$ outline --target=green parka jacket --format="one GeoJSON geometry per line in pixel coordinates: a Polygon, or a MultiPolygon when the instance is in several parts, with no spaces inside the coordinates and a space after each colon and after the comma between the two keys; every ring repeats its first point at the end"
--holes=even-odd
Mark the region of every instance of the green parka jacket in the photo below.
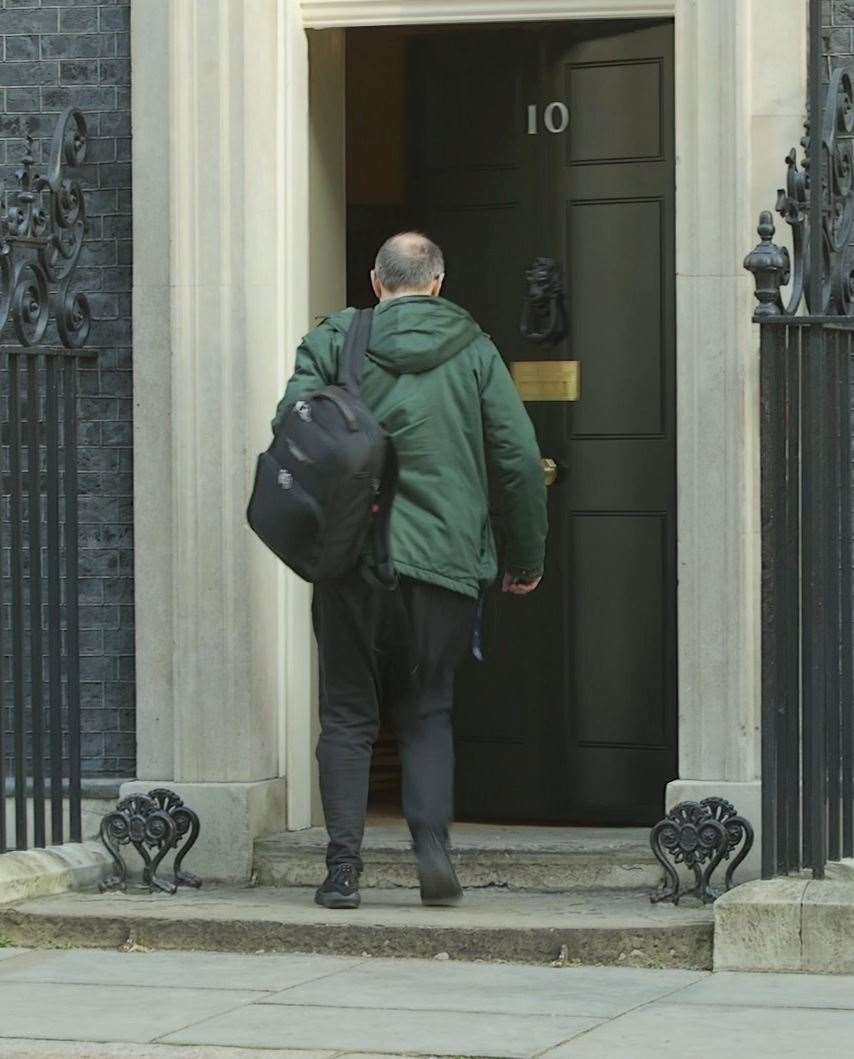
{"type": "MultiPolygon", "coordinates": [[[[497,576],[496,549],[490,519],[490,501],[501,532],[506,570],[542,572],[547,524],[544,477],[533,427],[498,350],[465,310],[439,297],[413,296],[387,300],[376,306],[361,386],[363,399],[391,436],[398,455],[400,471],[391,524],[392,556],[398,573],[474,597],[497,576]]],[[[331,316],[304,338],[297,352],[296,369],[273,419],[274,431],[293,403],[337,380],[339,355],[355,311],[351,307],[331,316]]]]}

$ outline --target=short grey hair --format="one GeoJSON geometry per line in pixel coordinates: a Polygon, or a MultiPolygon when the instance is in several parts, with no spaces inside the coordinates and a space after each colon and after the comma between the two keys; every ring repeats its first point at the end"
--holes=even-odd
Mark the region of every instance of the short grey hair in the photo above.
{"type": "Polygon", "coordinates": [[[374,267],[377,278],[385,289],[392,293],[401,290],[423,291],[429,288],[432,283],[444,274],[444,259],[441,249],[425,235],[417,232],[402,232],[391,237],[382,246],[377,254],[374,267]]]}

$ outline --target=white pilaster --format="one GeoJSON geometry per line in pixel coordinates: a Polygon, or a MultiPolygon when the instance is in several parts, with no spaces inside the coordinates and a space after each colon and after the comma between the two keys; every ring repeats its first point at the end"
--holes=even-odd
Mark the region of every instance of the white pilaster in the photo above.
{"type": "Polygon", "coordinates": [[[751,54],[750,0],[720,0],[711,6],[701,0],[680,0],[676,18],[677,185],[677,299],[679,350],[677,359],[680,776],[695,779],[755,779],[757,772],[754,733],[757,723],[755,628],[758,584],[755,563],[755,476],[750,454],[750,435],[755,429],[754,351],[750,331],[750,281],[741,266],[751,232],[749,182],[751,150],[750,72],[751,54]]]}
{"type": "Polygon", "coordinates": [[[758,344],[752,323],[752,280],[741,265],[753,242],[759,207],[771,208],[784,173],[782,159],[799,137],[805,88],[805,10],[802,0],[678,0],[676,13],[677,196],[679,619],[680,779],[668,787],[667,803],[717,793],[731,798],[758,823],[760,571],[759,561],[758,344]]]}
{"type": "MultiPolygon", "coordinates": [[[[284,253],[287,240],[305,246],[306,237],[281,232],[285,161],[291,164],[280,86],[293,76],[302,84],[305,70],[286,66],[292,55],[283,48],[278,0],[183,0],[180,4],[157,1],[134,9],[134,134],[140,133],[134,156],[137,197],[135,215],[138,327],[135,351],[137,565],[140,783],[169,782],[203,813],[198,862],[209,877],[247,876],[254,834],[285,826],[283,740],[278,736],[284,691],[282,648],[286,637],[287,593],[279,565],[252,536],[244,517],[257,453],[268,441],[270,419],[288,371],[293,336],[305,327],[307,313],[291,292],[293,274],[304,278],[305,268],[284,253]]],[[[298,197],[288,212],[299,214],[298,197]]]]}
{"type": "Polygon", "coordinates": [[[174,776],[174,702],[172,660],[174,650],[172,600],[173,573],[172,406],[171,286],[169,273],[171,173],[169,143],[170,88],[169,65],[170,37],[169,0],[150,0],[143,18],[141,4],[132,7],[132,96],[134,228],[133,322],[134,442],[135,630],[136,672],[137,764],[141,776],[174,776]]]}

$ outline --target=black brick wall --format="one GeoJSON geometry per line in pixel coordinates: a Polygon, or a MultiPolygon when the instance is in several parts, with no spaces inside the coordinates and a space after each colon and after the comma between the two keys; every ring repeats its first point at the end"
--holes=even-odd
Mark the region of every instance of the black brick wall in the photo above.
{"type": "Polygon", "coordinates": [[[822,7],[822,27],[824,39],[824,49],[828,62],[827,74],[831,68],[850,61],[854,55],[854,0],[824,0],[822,7]]]}
{"type": "Polygon", "coordinates": [[[84,112],[89,128],[88,154],[82,177],[87,203],[88,236],[77,272],[78,286],[88,294],[95,318],[87,347],[98,355],[84,362],[80,374],[80,528],[79,541],[82,709],[83,723],[82,748],[84,774],[135,774],[133,600],[131,297],[131,185],[129,0],[0,0],[0,177],[9,189],[14,187],[14,171],[24,149],[27,130],[35,137],[35,160],[44,160],[58,111],[72,104],[84,112]]]}

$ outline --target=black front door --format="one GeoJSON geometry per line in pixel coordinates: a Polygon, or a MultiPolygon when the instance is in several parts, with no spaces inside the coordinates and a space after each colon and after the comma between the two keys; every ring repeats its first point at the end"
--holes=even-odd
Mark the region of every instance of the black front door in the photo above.
{"type": "Polygon", "coordinates": [[[464,305],[493,337],[507,361],[571,360],[580,362],[580,396],[576,402],[528,402],[543,454],[559,463],[559,480],[549,489],[550,535],[545,578],[541,590],[523,601],[492,592],[486,605],[486,662],[467,664],[457,685],[457,815],[462,818],[603,823],[651,823],[662,813],[664,785],[675,776],[676,646],[673,23],[611,22],[434,31],[411,39],[408,64],[413,158],[409,199],[416,219],[446,250],[448,297],[464,305]],[[538,256],[554,257],[565,271],[569,334],[559,345],[543,349],[519,334],[526,268],[538,256]]]}

